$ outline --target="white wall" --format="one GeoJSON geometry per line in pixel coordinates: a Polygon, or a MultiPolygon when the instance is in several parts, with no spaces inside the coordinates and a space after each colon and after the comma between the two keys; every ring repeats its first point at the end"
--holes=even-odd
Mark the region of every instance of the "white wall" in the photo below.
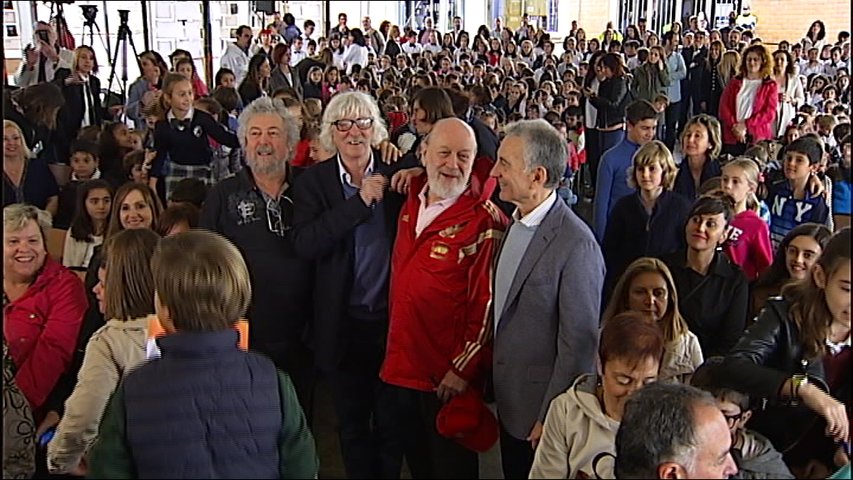
{"type": "Polygon", "coordinates": [[[351,28],[362,28],[362,18],[365,16],[370,16],[373,27],[378,28],[382,21],[388,20],[395,24],[399,22],[404,9],[402,7],[402,2],[390,1],[330,1],[330,23],[333,28],[337,23],[338,14],[346,12],[348,19],[348,26],[351,28]]]}
{"type": "Polygon", "coordinates": [[[492,26],[492,23],[488,17],[488,0],[464,0],[464,7],[462,11],[463,23],[464,29],[469,32],[470,36],[476,34],[477,28],[482,25],[492,26]]]}

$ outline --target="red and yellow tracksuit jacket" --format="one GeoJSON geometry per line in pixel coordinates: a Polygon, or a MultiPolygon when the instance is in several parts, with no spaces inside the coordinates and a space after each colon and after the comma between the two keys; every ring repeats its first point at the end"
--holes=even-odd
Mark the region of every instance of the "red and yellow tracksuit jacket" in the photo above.
{"type": "Polygon", "coordinates": [[[392,258],[392,270],[390,288],[390,318],[386,354],[379,376],[387,383],[422,391],[433,391],[450,369],[470,383],[481,384],[491,363],[490,346],[493,331],[489,312],[492,300],[493,260],[508,222],[506,217],[489,199],[495,187],[495,181],[487,176],[492,162],[477,160],[468,188],[453,205],[443,212],[416,238],[415,229],[420,203],[418,196],[426,182],[426,174],[412,180],[407,200],[400,213],[398,230],[392,258]]]}

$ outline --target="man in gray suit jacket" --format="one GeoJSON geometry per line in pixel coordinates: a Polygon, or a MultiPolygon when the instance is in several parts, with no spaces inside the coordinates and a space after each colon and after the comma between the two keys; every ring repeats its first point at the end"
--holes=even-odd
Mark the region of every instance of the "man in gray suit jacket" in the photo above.
{"type": "Polygon", "coordinates": [[[501,429],[500,443],[504,478],[527,478],[548,408],[552,399],[566,390],[577,375],[593,371],[598,339],[599,312],[605,271],[602,253],[589,227],[559,199],[555,190],[566,166],[568,155],[566,140],[551,126],[543,120],[517,122],[506,127],[506,136],[498,150],[498,159],[491,173],[500,183],[500,198],[518,206],[498,257],[494,286],[494,332],[493,383],[501,429]]]}

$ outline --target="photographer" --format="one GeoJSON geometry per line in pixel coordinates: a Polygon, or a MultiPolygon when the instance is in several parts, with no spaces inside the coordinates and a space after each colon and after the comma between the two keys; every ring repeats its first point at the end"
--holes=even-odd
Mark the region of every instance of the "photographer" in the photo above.
{"type": "Polygon", "coordinates": [[[35,27],[33,42],[24,49],[24,59],[14,77],[16,84],[22,88],[43,82],[53,81],[56,70],[60,68],[70,68],[73,60],[73,52],[60,46],[55,31],[48,22],[38,22],[35,27]]]}

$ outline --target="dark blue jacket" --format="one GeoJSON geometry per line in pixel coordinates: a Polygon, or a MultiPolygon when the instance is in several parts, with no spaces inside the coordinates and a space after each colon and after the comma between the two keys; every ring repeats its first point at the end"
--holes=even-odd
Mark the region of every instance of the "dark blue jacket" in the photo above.
{"type": "Polygon", "coordinates": [[[631,262],[643,256],[655,257],[676,251],[684,247],[686,242],[684,230],[691,205],[684,197],[671,191],[664,191],[657,200],[650,216],[647,214],[638,192],[623,197],[617,201],[612,210],[606,226],[602,247],[607,271],[605,286],[605,292],[609,294],[622,274],[631,262]]]}
{"type": "Polygon", "coordinates": [[[316,454],[314,444],[289,379],[277,371],[271,360],[255,353],[241,351],[237,348],[238,334],[233,330],[210,332],[190,332],[176,333],[157,339],[163,357],[141,365],[125,378],[107,408],[97,442],[91,453],[89,474],[94,478],[310,478],[316,475],[316,454]]]}
{"type": "MultiPolygon", "coordinates": [[[[678,170],[675,180],[673,191],[683,196],[691,203],[697,199],[698,193],[689,167],[687,158],[684,158],[678,170]]],[[[704,164],[700,179],[700,186],[709,179],[721,176],[721,165],[717,159],[710,159],[704,164]]]]}

